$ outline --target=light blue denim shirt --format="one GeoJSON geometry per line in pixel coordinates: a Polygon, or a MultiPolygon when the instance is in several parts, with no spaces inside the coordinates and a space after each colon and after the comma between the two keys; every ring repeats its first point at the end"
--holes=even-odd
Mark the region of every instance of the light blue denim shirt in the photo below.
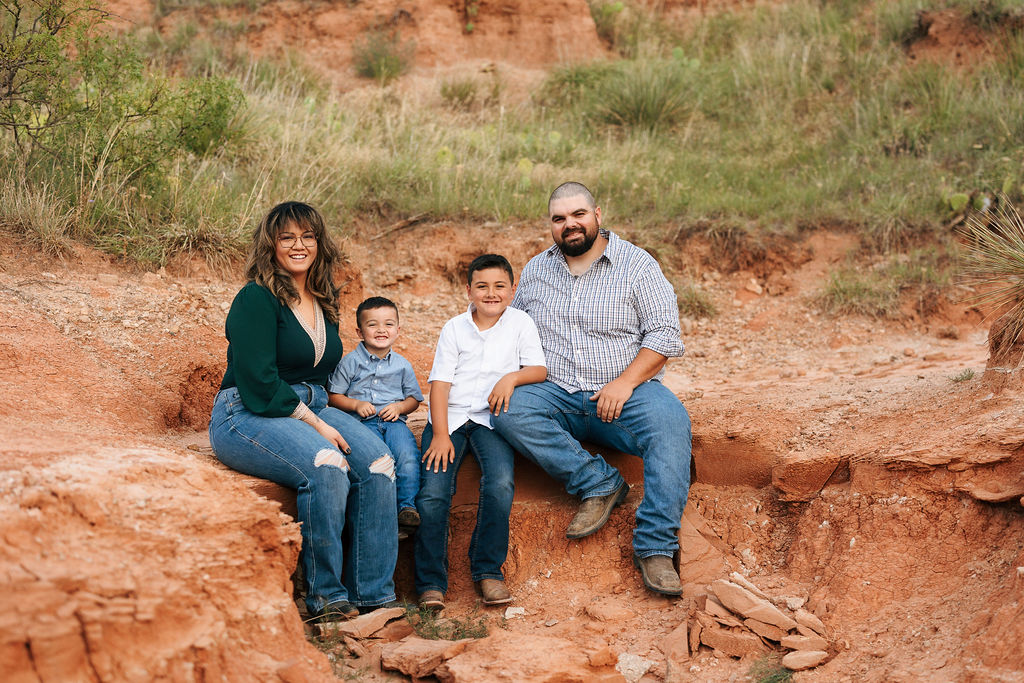
{"type": "MultiPolygon", "coordinates": [[[[420,401],[424,400],[412,366],[405,358],[392,350],[382,359],[370,353],[361,342],[353,351],[344,356],[328,379],[327,388],[329,392],[343,394],[353,399],[370,402],[378,411],[383,407],[411,396],[420,401]]],[[[403,415],[399,418],[404,422],[407,416],[403,415]]]]}

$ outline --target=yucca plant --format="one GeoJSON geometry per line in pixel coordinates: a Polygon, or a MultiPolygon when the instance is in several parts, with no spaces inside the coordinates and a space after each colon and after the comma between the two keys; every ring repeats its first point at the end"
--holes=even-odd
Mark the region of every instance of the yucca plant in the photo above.
{"type": "Polygon", "coordinates": [[[1018,211],[1005,196],[1000,196],[995,208],[987,213],[974,213],[968,216],[961,232],[966,239],[964,271],[968,283],[979,291],[971,301],[989,307],[997,317],[992,325],[989,337],[991,359],[1006,359],[1024,333],[1024,221],[1018,211]]]}

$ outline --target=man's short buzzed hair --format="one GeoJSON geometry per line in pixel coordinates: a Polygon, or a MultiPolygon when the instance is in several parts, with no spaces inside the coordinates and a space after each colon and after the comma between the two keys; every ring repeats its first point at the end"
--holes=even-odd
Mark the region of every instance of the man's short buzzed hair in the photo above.
{"type": "Polygon", "coordinates": [[[552,203],[556,200],[571,197],[582,196],[591,210],[596,208],[596,201],[587,187],[581,183],[572,181],[559,185],[550,195],[548,204],[549,212],[552,203]]]}

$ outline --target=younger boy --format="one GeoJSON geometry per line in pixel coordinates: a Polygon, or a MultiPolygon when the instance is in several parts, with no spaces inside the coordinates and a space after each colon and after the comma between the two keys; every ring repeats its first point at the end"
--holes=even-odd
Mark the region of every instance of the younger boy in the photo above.
{"type": "Polygon", "coordinates": [[[481,469],[480,491],[476,522],[469,549],[471,575],[487,606],[512,602],[501,569],[507,555],[510,514],[513,496],[513,449],[491,427],[491,415],[507,409],[514,387],[546,380],[547,369],[536,326],[526,313],[509,307],[514,293],[514,274],[508,261],[502,256],[489,254],[478,257],[469,265],[467,277],[468,311],[447,321],[440,334],[429,380],[429,419],[422,436],[423,467],[417,505],[423,519],[415,542],[415,580],[422,608],[443,609],[448,583],[448,524],[450,505],[456,486],[456,476],[467,450],[471,450],[481,469]]]}
{"type": "Polygon", "coordinates": [[[395,460],[396,492],[398,511],[399,539],[406,538],[420,523],[420,517],[414,504],[419,487],[419,452],[415,438],[405,423],[407,414],[415,410],[423,399],[413,368],[408,361],[392,349],[400,331],[397,307],[391,300],[381,297],[371,297],[362,302],[356,310],[357,334],[362,341],[353,351],[344,356],[328,380],[329,405],[358,415],[365,425],[375,430],[390,449],[395,460]]]}

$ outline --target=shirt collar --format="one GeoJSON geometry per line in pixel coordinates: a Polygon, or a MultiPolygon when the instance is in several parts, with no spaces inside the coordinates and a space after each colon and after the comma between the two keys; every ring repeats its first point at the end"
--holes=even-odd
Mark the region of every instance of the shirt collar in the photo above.
{"type": "MultiPolygon", "coordinates": [[[[472,314],[474,310],[474,306],[471,302],[467,307],[467,311],[466,312],[468,321],[471,326],[478,331],[480,331],[473,319],[472,314]]],[[[492,327],[487,329],[493,329],[503,324],[508,317],[506,314],[511,307],[511,303],[502,313],[499,318],[492,327]]]]}
{"type": "Polygon", "coordinates": [[[357,350],[361,350],[363,359],[372,361],[374,360],[390,362],[392,351],[390,348],[388,352],[382,359],[370,352],[365,346],[363,342],[360,342],[357,347],[357,350]]]}

